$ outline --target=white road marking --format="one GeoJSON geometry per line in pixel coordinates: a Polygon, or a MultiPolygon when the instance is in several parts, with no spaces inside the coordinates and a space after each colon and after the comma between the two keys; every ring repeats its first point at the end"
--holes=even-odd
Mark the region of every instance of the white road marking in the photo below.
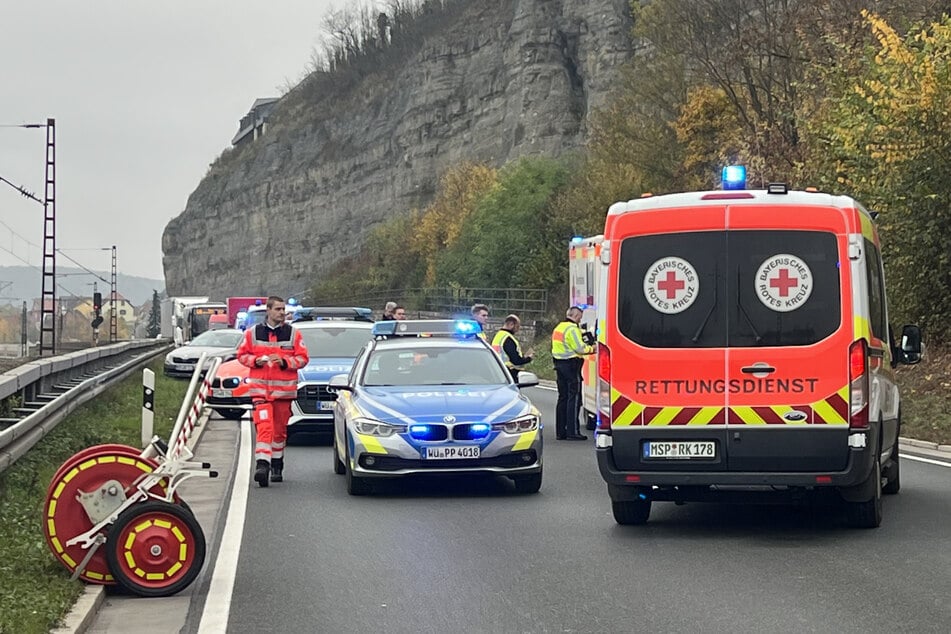
{"type": "Polygon", "coordinates": [[[936,460],[906,454],[902,453],[899,453],[899,456],[904,459],[921,462],[929,464],[951,468],[951,462],[944,462],[936,460]]]}
{"type": "Polygon", "coordinates": [[[216,634],[227,630],[230,608],[245,520],[250,477],[251,456],[250,437],[252,425],[249,420],[241,425],[241,438],[239,450],[239,457],[230,500],[228,513],[208,594],[206,598],[202,615],[198,630],[199,634],[216,634]]]}

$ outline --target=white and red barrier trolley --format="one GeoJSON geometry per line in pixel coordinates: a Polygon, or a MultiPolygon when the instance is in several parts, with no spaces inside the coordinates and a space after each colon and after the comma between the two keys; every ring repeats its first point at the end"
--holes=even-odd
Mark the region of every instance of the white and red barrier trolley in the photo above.
{"type": "Polygon", "coordinates": [[[192,461],[193,455],[187,444],[199,418],[212,381],[221,362],[219,357],[212,358],[202,379],[199,372],[207,360],[201,355],[168,443],[155,436],[144,450],[120,444],[107,444],[90,447],[74,455],[61,466],[51,480],[44,506],[44,530],[48,544],[54,555],[78,578],[93,584],[117,584],[133,594],[149,597],[168,596],[181,591],[197,577],[204,563],[206,547],[204,534],[192,511],[176,492],[183,481],[195,475],[217,477],[210,464],[192,461]]]}

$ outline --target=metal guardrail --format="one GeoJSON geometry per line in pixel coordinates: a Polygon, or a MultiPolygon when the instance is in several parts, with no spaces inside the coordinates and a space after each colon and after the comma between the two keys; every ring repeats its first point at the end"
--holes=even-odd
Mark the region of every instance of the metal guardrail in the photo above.
{"type": "Polygon", "coordinates": [[[19,394],[24,402],[18,411],[33,411],[22,418],[11,418],[0,421],[8,426],[0,431],[0,473],[15,462],[78,406],[96,397],[108,387],[172,346],[168,340],[143,340],[115,344],[88,349],[50,358],[29,362],[0,374],[0,400],[19,394]]]}
{"type": "Polygon", "coordinates": [[[428,288],[407,288],[388,291],[356,292],[345,297],[319,298],[318,304],[327,305],[345,305],[366,306],[380,312],[387,301],[396,301],[404,305],[409,312],[435,313],[449,315],[468,314],[472,305],[476,303],[486,303],[494,315],[501,316],[511,313],[518,314],[525,324],[544,317],[547,311],[548,293],[546,289],[513,288],[426,287],[428,288]]]}

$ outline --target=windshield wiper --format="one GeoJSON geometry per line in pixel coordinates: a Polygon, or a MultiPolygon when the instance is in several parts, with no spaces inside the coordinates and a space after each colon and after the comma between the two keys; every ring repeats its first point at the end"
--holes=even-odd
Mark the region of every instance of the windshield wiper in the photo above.
{"type": "Polygon", "coordinates": [[[754,324],[742,305],[740,291],[741,286],[740,283],[740,271],[738,266],[737,271],[737,292],[736,294],[737,306],[754,336],[754,341],[757,345],[762,342],[762,338],[758,332],[754,324]]]}
{"type": "Polygon", "coordinates": [[[715,276],[714,299],[713,304],[699,326],[691,340],[696,344],[699,340],[705,327],[716,308],[718,303],[718,267],[715,267],[715,276]]]}

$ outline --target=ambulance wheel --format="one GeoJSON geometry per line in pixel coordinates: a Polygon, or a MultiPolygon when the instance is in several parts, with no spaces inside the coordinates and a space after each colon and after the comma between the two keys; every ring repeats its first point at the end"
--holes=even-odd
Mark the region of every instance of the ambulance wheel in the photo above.
{"type": "Polygon", "coordinates": [[[336,434],[334,432],[333,443],[333,449],[332,453],[333,459],[333,469],[335,474],[340,475],[344,475],[346,472],[346,468],[345,464],[341,461],[339,455],[337,442],[336,438],[336,434]]]}
{"type": "Polygon", "coordinates": [[[192,513],[183,505],[154,501],[134,505],[122,513],[110,529],[105,546],[108,565],[118,585],[129,592],[144,597],[161,597],[173,595],[190,585],[198,575],[204,563],[206,546],[202,529],[192,513]]]}
{"type": "MultiPolygon", "coordinates": [[[[874,478],[874,494],[869,500],[855,502],[850,500],[845,502],[848,524],[855,528],[876,528],[880,526],[883,517],[882,488],[882,475],[880,458],[876,458],[868,478],[874,478]]],[[[869,479],[864,485],[869,485],[869,479]]]]}
{"type": "Polygon", "coordinates": [[[512,476],[517,494],[537,494],[542,484],[542,472],[540,472],[535,474],[512,476]]]}
{"type": "Polygon", "coordinates": [[[596,430],[597,420],[595,415],[589,412],[585,411],[586,427],[587,431],[592,431],[596,430]]]}
{"type": "Polygon", "coordinates": [[[360,496],[367,495],[370,491],[370,486],[367,479],[354,475],[351,467],[351,463],[348,446],[346,453],[345,471],[347,491],[349,495],[356,496],[360,496]]]}
{"type": "Polygon", "coordinates": [[[885,467],[884,474],[886,482],[882,490],[883,493],[889,495],[897,494],[901,488],[898,438],[899,434],[897,434],[890,455],[889,466],[885,467]]]}
{"type": "Polygon", "coordinates": [[[650,499],[638,499],[630,501],[612,501],[612,512],[617,523],[621,525],[642,525],[647,522],[650,514],[652,503],[650,499]]]}

